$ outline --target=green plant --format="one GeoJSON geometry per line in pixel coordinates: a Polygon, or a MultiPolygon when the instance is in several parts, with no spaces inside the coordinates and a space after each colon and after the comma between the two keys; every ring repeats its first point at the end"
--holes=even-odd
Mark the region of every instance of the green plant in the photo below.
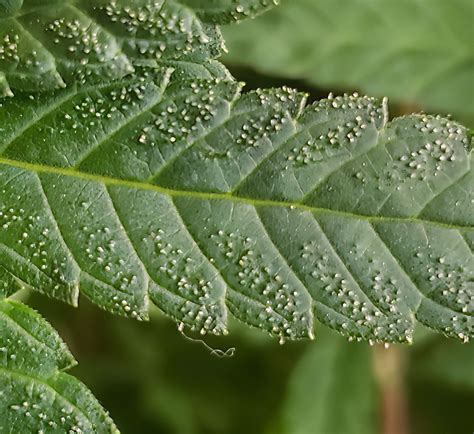
{"type": "Polygon", "coordinates": [[[87,388],[73,377],[63,372],[76,364],[75,360],[52,327],[33,310],[18,302],[4,300],[0,302],[1,345],[0,384],[0,426],[2,431],[19,432],[118,432],[112,421],[87,388]]]}
{"type": "MultiPolygon", "coordinates": [[[[349,338],[381,343],[411,342],[416,322],[466,342],[473,336],[474,233],[473,154],[470,133],[454,120],[428,115],[411,115],[390,121],[386,100],[352,95],[336,96],[306,106],[306,95],[288,88],[258,90],[242,94],[240,85],[217,59],[224,47],[217,24],[238,20],[271,7],[271,1],[128,1],[0,2],[0,79],[5,97],[0,104],[0,295],[4,298],[26,288],[77,306],[80,292],[98,306],[115,314],[146,320],[151,301],[180,325],[203,334],[226,334],[229,313],[243,322],[266,331],[281,340],[313,337],[315,319],[349,338]]],[[[29,308],[4,299],[1,319],[7,325],[0,338],[5,354],[15,354],[17,361],[4,357],[1,365],[19,392],[28,388],[29,400],[9,394],[0,394],[5,423],[30,423],[49,433],[46,419],[61,433],[61,411],[70,430],[81,418],[85,432],[115,431],[114,425],[82,385],[59,371],[71,365],[71,358],[55,333],[29,308]],[[40,387],[58,395],[47,419],[28,409],[42,400],[40,387]],[[38,350],[22,351],[32,345],[40,345],[49,370],[43,371],[38,350]],[[67,407],[59,407],[62,398],[71,401],[67,407]]]]}

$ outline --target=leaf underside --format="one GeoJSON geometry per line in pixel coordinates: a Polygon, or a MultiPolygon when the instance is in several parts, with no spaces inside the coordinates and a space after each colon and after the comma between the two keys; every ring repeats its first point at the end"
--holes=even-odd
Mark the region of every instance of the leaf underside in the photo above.
{"type": "Polygon", "coordinates": [[[23,304],[7,300],[0,300],[0,388],[0,432],[11,432],[60,433],[71,432],[104,433],[119,433],[108,415],[88,389],[75,378],[63,372],[76,364],[68,349],[51,326],[37,313],[23,304]]]}
{"type": "Polygon", "coordinates": [[[261,90],[240,95],[240,85],[232,80],[213,78],[183,66],[177,71],[144,69],[139,77],[99,85],[75,86],[45,94],[18,93],[0,104],[0,290],[5,296],[25,286],[75,305],[81,292],[100,307],[117,314],[146,319],[150,301],[182,325],[204,333],[226,334],[229,313],[246,323],[265,330],[283,340],[312,337],[315,319],[351,338],[388,342],[410,342],[416,320],[445,334],[466,341],[473,335],[474,285],[474,178],[472,148],[465,128],[448,119],[418,114],[389,122],[385,102],[355,95],[330,98],[305,107],[305,96],[290,89],[261,90]]]}
{"type": "Polygon", "coordinates": [[[34,310],[5,298],[21,289],[31,289],[76,306],[81,294],[109,312],[145,321],[151,302],[184,327],[204,333],[226,334],[230,314],[247,324],[265,330],[281,340],[313,337],[316,319],[351,339],[379,342],[411,342],[416,320],[448,336],[468,341],[474,334],[474,180],[472,140],[466,128],[447,118],[417,114],[389,122],[386,101],[357,95],[333,97],[306,106],[306,96],[288,88],[260,90],[242,94],[242,87],[216,59],[225,50],[218,24],[241,20],[272,8],[276,0],[69,0],[0,0],[0,96],[15,96],[0,99],[0,383],[0,431],[75,432],[118,432],[111,419],[84,385],[63,372],[76,363],[55,331],[34,310]]]}
{"type": "Polygon", "coordinates": [[[256,20],[243,23],[239,26],[226,28],[224,34],[230,50],[228,60],[234,63],[248,65],[269,74],[304,79],[317,86],[325,88],[357,88],[369,94],[387,96],[392,100],[404,103],[413,103],[426,109],[454,113],[471,123],[474,119],[474,87],[471,80],[474,75],[474,60],[472,20],[474,13],[474,3],[470,0],[377,0],[290,0],[256,20]]]}
{"type": "Polygon", "coordinates": [[[181,3],[185,4],[192,8],[202,20],[210,22],[214,22],[218,24],[222,24],[241,21],[243,19],[252,18],[266,11],[279,4],[281,0],[181,0],[181,3]]]}
{"type": "Polygon", "coordinates": [[[121,78],[133,72],[140,63],[163,66],[189,64],[201,70],[210,64],[228,74],[221,65],[213,65],[213,59],[220,55],[225,46],[216,23],[235,21],[256,15],[274,5],[273,1],[250,0],[219,2],[211,0],[189,0],[185,2],[176,0],[142,0],[131,2],[127,0],[72,0],[66,1],[24,0],[23,5],[18,1],[18,10],[0,7],[0,96],[12,96],[15,90],[43,91],[63,87],[71,83],[87,83],[121,78]]]}
{"type": "Polygon", "coordinates": [[[235,20],[260,12],[275,3],[268,1],[218,2],[211,0],[138,2],[131,7],[127,1],[95,2],[84,0],[66,3],[27,1],[0,22],[3,33],[0,55],[6,94],[13,82],[17,95],[0,103],[0,291],[4,297],[26,286],[76,306],[80,291],[104,310],[146,320],[150,300],[178,322],[204,333],[226,334],[228,313],[285,340],[313,336],[314,318],[350,337],[386,342],[411,341],[415,321],[466,341],[473,335],[474,280],[473,235],[474,206],[471,144],[463,127],[447,119],[428,116],[411,116],[388,123],[385,103],[367,97],[343,96],[305,107],[305,96],[287,88],[240,94],[241,88],[216,59],[223,47],[217,23],[235,20]],[[67,88],[39,94],[29,92],[38,88],[60,87],[68,83],[67,88]]]}

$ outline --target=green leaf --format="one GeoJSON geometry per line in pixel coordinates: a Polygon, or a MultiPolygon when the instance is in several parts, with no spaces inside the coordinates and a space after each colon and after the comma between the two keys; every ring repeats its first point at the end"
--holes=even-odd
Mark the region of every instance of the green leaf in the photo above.
{"type": "Polygon", "coordinates": [[[182,3],[186,4],[197,12],[202,19],[207,22],[214,22],[221,24],[239,21],[243,19],[252,18],[272,8],[280,3],[280,0],[182,0],[182,3]]]}
{"type": "Polygon", "coordinates": [[[233,81],[200,78],[185,68],[169,81],[169,71],[109,84],[82,86],[33,96],[20,93],[0,106],[0,290],[7,294],[26,286],[75,305],[80,292],[105,310],[145,320],[150,300],[181,324],[206,333],[226,333],[229,313],[284,340],[313,336],[314,318],[351,338],[388,342],[411,341],[415,319],[444,334],[466,340],[473,336],[474,284],[474,204],[472,152],[465,127],[440,117],[414,115],[389,122],[385,102],[355,95],[331,98],[304,108],[305,96],[286,88],[251,92],[239,97],[239,85],[233,81]]]}
{"type": "Polygon", "coordinates": [[[0,17],[4,17],[13,15],[14,14],[20,10],[23,2],[23,0],[0,0],[0,17]]]}
{"type": "MultiPolygon", "coordinates": [[[[0,11],[0,95],[12,95],[11,89],[43,91],[60,87],[73,82],[108,81],[123,77],[133,71],[138,62],[163,65],[182,64],[206,64],[221,53],[223,44],[219,29],[213,24],[201,21],[193,10],[174,0],[142,0],[138,1],[118,0],[73,0],[67,1],[25,0],[21,9],[11,16],[0,11]]],[[[12,4],[8,1],[2,9],[14,11],[12,4]]]]}
{"type": "Polygon", "coordinates": [[[71,354],[54,329],[36,312],[20,303],[3,299],[0,303],[0,327],[2,331],[0,337],[0,432],[64,433],[69,432],[106,433],[118,433],[117,429],[108,415],[88,389],[75,378],[63,372],[76,364],[71,354]]]}
{"type": "Polygon", "coordinates": [[[304,79],[317,86],[328,88],[357,88],[373,95],[386,95],[396,101],[419,104],[425,109],[456,113],[472,122],[474,118],[474,88],[471,83],[474,72],[474,58],[472,24],[474,13],[474,3],[469,0],[401,0],[397,1],[389,0],[290,0],[254,21],[244,23],[240,26],[226,29],[225,34],[230,51],[229,62],[248,65],[269,74],[304,79]]]}
{"type": "Polygon", "coordinates": [[[376,389],[371,367],[371,354],[367,347],[356,344],[347,345],[342,339],[332,335],[324,334],[317,345],[309,345],[294,369],[289,381],[288,393],[282,411],[283,432],[290,434],[312,434],[316,433],[373,434],[377,432],[375,422],[377,418],[376,389]]]}

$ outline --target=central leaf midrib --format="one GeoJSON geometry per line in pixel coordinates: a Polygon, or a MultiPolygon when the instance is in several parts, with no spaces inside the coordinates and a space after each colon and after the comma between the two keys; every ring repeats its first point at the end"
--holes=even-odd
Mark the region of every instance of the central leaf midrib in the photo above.
{"type": "Polygon", "coordinates": [[[52,174],[71,177],[94,182],[108,186],[118,186],[135,189],[154,191],[172,197],[185,197],[204,200],[221,200],[229,202],[247,204],[256,207],[280,207],[284,208],[297,209],[315,214],[328,214],[365,221],[372,222],[427,224],[444,228],[462,231],[474,231],[474,227],[467,225],[452,224],[426,219],[415,217],[399,217],[373,216],[326,208],[314,207],[298,202],[288,202],[269,199],[257,199],[241,196],[236,196],[228,193],[203,192],[184,190],[176,190],[140,181],[129,180],[79,171],[71,168],[63,168],[45,165],[36,163],[32,163],[0,157],[0,164],[25,170],[30,172],[52,174]]]}

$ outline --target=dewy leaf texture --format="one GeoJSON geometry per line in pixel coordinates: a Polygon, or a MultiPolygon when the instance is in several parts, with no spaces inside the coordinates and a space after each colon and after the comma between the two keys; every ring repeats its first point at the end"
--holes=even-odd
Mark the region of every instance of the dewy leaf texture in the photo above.
{"type": "Polygon", "coordinates": [[[0,398],[0,432],[9,432],[61,433],[68,432],[107,433],[118,433],[117,429],[108,415],[89,390],[75,378],[63,372],[76,364],[68,349],[51,326],[33,310],[20,303],[4,299],[0,301],[0,398]]]}
{"type": "Polygon", "coordinates": [[[211,63],[224,49],[223,41],[216,23],[234,21],[252,16],[274,5],[274,0],[252,0],[217,2],[210,0],[187,0],[185,4],[176,0],[142,0],[131,2],[127,0],[71,0],[67,1],[51,0],[25,0],[13,6],[8,1],[0,10],[0,95],[11,96],[17,90],[43,91],[65,86],[73,82],[82,83],[117,79],[133,72],[137,65],[145,61],[149,64],[170,65],[187,63],[198,65],[211,63]]]}
{"type": "Polygon", "coordinates": [[[167,69],[108,84],[80,86],[43,94],[20,93],[3,101],[0,108],[0,290],[6,295],[25,286],[75,305],[80,291],[104,310],[145,320],[150,300],[182,325],[206,333],[226,334],[228,313],[251,325],[265,330],[283,340],[313,336],[314,318],[351,338],[388,342],[410,342],[416,320],[445,334],[466,341],[473,335],[474,283],[474,205],[472,147],[465,128],[439,116],[415,115],[388,121],[386,102],[356,95],[330,98],[305,107],[305,96],[287,88],[255,91],[240,95],[240,85],[232,80],[203,77],[193,69],[182,68],[177,76],[167,69]]]}
{"type": "Polygon", "coordinates": [[[239,21],[248,18],[252,18],[266,11],[279,4],[281,0],[181,0],[182,3],[187,5],[197,12],[200,17],[205,21],[214,22],[222,24],[239,21]]]}
{"type": "Polygon", "coordinates": [[[94,1],[0,0],[0,94],[13,97],[0,99],[0,382],[0,430],[51,432],[118,432],[105,411],[83,384],[63,372],[76,363],[54,330],[30,308],[6,298],[22,289],[34,290],[76,306],[81,294],[106,311],[142,320],[147,319],[150,301],[183,327],[205,334],[226,334],[230,314],[247,324],[264,330],[281,340],[314,337],[316,319],[351,339],[375,342],[411,342],[416,320],[441,333],[467,342],[474,334],[474,177],[471,133],[455,121],[438,116],[414,115],[389,121],[386,100],[350,95],[332,97],[307,106],[305,95],[288,88],[258,90],[242,94],[242,87],[217,59],[224,48],[218,25],[256,15],[278,3],[272,0],[104,0],[94,1]]]}

